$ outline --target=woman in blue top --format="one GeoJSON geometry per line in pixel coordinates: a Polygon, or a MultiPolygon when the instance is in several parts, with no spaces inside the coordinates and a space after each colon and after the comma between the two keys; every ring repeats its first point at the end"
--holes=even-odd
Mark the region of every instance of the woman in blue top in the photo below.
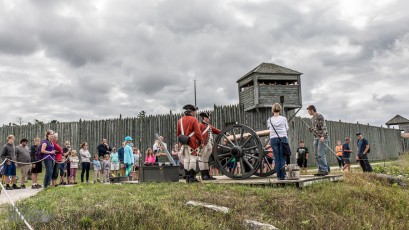
{"type": "Polygon", "coordinates": [[[127,178],[129,176],[133,166],[134,161],[133,156],[133,152],[132,148],[131,143],[133,139],[129,136],[128,136],[125,138],[126,144],[124,148],[124,161],[126,168],[126,174],[127,178]]]}

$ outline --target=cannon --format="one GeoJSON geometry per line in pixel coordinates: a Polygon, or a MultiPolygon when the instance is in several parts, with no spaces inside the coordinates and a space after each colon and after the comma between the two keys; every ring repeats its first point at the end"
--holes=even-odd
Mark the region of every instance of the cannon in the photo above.
{"type": "Polygon", "coordinates": [[[233,179],[245,179],[255,175],[261,177],[266,177],[275,173],[275,169],[272,165],[273,159],[272,152],[264,148],[260,138],[261,137],[269,136],[269,130],[265,130],[256,132],[248,126],[240,124],[233,124],[223,129],[219,135],[215,139],[213,152],[211,162],[210,160],[209,165],[214,165],[226,176],[233,179]]]}

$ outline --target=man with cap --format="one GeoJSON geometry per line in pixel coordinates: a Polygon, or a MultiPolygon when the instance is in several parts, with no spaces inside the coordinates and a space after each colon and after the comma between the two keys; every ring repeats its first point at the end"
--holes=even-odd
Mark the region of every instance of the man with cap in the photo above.
{"type": "Polygon", "coordinates": [[[210,156],[211,156],[213,148],[213,135],[211,134],[218,134],[222,131],[214,127],[209,123],[210,119],[210,114],[206,112],[203,112],[199,114],[202,118],[202,122],[199,125],[204,143],[204,148],[202,148],[200,152],[199,167],[201,171],[201,174],[202,180],[213,180],[217,179],[211,176],[210,177],[209,170],[209,164],[208,164],[210,156]]]}
{"type": "Polygon", "coordinates": [[[190,137],[187,143],[183,144],[182,149],[184,163],[184,167],[186,175],[186,182],[188,183],[199,182],[196,178],[196,166],[197,160],[199,153],[199,149],[203,147],[203,141],[199,126],[198,120],[195,117],[198,108],[192,105],[188,104],[183,107],[184,111],[184,116],[178,120],[177,125],[177,136],[179,137],[182,135],[190,137]]]}
{"type": "Polygon", "coordinates": [[[126,143],[124,147],[124,161],[126,169],[126,173],[125,176],[129,177],[131,171],[133,166],[134,161],[133,156],[132,141],[133,139],[129,136],[125,137],[125,139],[126,143]]]}
{"type": "Polygon", "coordinates": [[[356,157],[364,173],[365,172],[372,172],[372,168],[369,162],[369,160],[367,155],[369,152],[370,148],[368,140],[364,138],[361,132],[359,132],[356,134],[358,139],[357,144],[357,155],[356,157]]]}

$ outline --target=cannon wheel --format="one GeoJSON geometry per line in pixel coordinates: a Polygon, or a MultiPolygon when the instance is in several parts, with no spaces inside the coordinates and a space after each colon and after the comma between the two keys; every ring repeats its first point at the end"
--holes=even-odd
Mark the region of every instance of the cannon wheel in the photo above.
{"type": "Polygon", "coordinates": [[[258,136],[252,129],[247,126],[239,124],[234,124],[223,129],[220,134],[216,137],[214,147],[214,160],[219,170],[228,177],[234,179],[243,179],[248,178],[253,175],[259,168],[263,155],[263,150],[261,142],[258,136]],[[246,137],[242,136],[245,134],[251,134],[246,137]]]}
{"type": "Polygon", "coordinates": [[[260,164],[259,169],[253,174],[260,177],[267,177],[272,175],[275,173],[275,169],[272,165],[272,163],[274,159],[272,156],[269,156],[269,150],[265,149],[264,150],[263,157],[260,164]]]}

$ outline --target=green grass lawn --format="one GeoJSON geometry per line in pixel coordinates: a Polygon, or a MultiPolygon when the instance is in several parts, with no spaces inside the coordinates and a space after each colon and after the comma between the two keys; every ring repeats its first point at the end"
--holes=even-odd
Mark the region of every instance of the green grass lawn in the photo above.
{"type": "MultiPolygon", "coordinates": [[[[23,212],[37,212],[41,210],[54,218],[48,223],[30,222],[35,229],[247,229],[243,224],[243,220],[248,219],[270,224],[282,229],[409,229],[409,191],[396,186],[391,186],[385,182],[377,180],[373,174],[352,173],[346,175],[343,182],[317,184],[301,189],[290,187],[278,188],[235,185],[164,183],[130,184],[126,185],[110,184],[81,184],[71,187],[60,186],[56,188],[49,188],[42,191],[34,197],[18,202],[18,206],[23,212]],[[199,207],[185,206],[186,202],[191,200],[200,201],[230,208],[230,213],[225,214],[199,207]]],[[[5,206],[0,213],[0,229],[20,229],[24,227],[23,223],[9,222],[5,206]]],[[[403,161],[409,161],[408,156],[403,161]]]]}

